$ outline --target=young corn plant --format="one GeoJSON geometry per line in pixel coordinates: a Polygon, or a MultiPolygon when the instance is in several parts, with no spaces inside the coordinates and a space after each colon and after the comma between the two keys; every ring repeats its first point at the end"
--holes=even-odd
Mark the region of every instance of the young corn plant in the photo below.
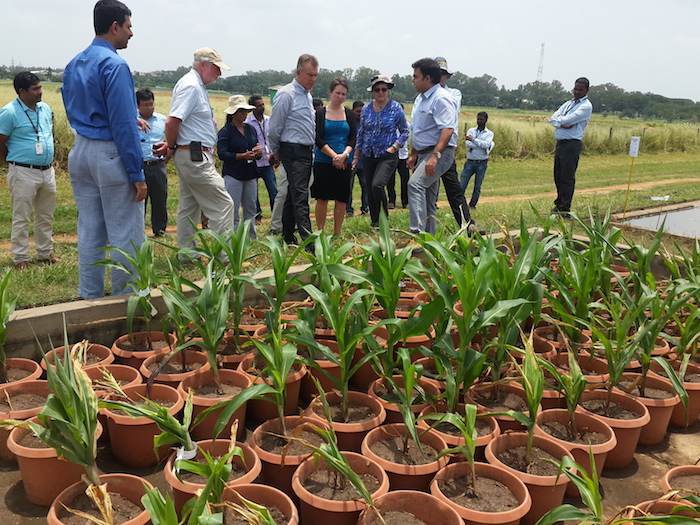
{"type": "Polygon", "coordinates": [[[566,403],[567,412],[569,420],[569,434],[572,440],[575,440],[578,436],[576,424],[576,409],[582,395],[586,389],[587,381],[577,361],[576,355],[574,351],[569,348],[568,355],[568,372],[564,372],[557,367],[552,363],[544,359],[538,358],[539,362],[556,381],[555,389],[561,393],[566,403]]]}
{"type": "Polygon", "coordinates": [[[7,325],[11,316],[15,309],[17,298],[10,296],[9,289],[9,282],[12,269],[8,267],[3,272],[0,282],[0,383],[7,383],[7,373],[5,345],[7,340],[7,325]]]}
{"type": "Polygon", "coordinates": [[[264,506],[255,503],[242,497],[239,493],[236,494],[241,503],[235,503],[228,501],[223,503],[221,507],[225,509],[230,509],[236,516],[240,516],[243,520],[251,525],[277,525],[268,508],[264,506]]]}
{"type": "Polygon", "coordinates": [[[208,503],[208,498],[204,496],[204,489],[202,492],[202,497],[198,499],[203,502],[197,509],[193,509],[188,515],[179,520],[174,502],[168,493],[164,497],[158,488],[154,488],[147,491],[141,499],[141,501],[149,516],[153,525],[223,525],[223,513],[213,513],[212,505],[208,503]]]}

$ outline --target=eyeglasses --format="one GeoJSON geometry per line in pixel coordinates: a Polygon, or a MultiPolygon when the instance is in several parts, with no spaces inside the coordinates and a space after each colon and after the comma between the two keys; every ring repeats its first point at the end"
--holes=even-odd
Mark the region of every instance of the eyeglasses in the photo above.
{"type": "Polygon", "coordinates": [[[388,88],[386,87],[378,87],[373,89],[374,92],[387,92],[388,90],[388,88]]]}

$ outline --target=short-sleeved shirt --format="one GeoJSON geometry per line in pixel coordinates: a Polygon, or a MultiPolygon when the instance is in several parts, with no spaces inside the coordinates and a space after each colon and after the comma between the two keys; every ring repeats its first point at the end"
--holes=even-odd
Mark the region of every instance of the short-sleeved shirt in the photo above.
{"type": "Polygon", "coordinates": [[[40,102],[36,103],[36,110],[32,110],[18,98],[0,109],[0,134],[10,137],[6,143],[8,151],[7,161],[42,166],[52,164],[54,153],[54,147],[52,127],[53,123],[53,114],[50,108],[46,103],[40,102]],[[37,154],[37,143],[41,143],[42,154],[37,154]]]}
{"type": "Polygon", "coordinates": [[[178,81],[173,90],[171,105],[169,116],[174,117],[181,120],[177,141],[177,145],[187,145],[193,142],[201,142],[204,147],[213,147],[217,141],[217,133],[214,121],[213,111],[210,104],[208,93],[200,76],[195,70],[193,68],[178,81]]]}
{"type": "Polygon", "coordinates": [[[166,117],[159,113],[155,113],[147,121],[151,128],[144,131],[140,130],[142,151],[144,161],[162,160],[162,158],[154,156],[152,149],[153,145],[164,140],[166,117]]]}
{"type": "Polygon", "coordinates": [[[416,97],[411,120],[413,149],[421,150],[437,145],[442,130],[449,128],[454,130],[448,146],[456,147],[457,141],[458,114],[453,100],[449,92],[443,88],[439,84],[435,84],[432,88],[416,97]]]}

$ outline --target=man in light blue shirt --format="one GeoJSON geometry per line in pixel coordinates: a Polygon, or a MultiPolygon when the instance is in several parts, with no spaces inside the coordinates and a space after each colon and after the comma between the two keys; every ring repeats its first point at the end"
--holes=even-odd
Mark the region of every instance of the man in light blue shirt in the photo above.
{"type": "MultiPolygon", "coordinates": [[[[137,112],[133,79],[129,66],[117,53],[117,49],[125,49],[132,35],[130,13],[127,6],[117,0],[99,0],[95,5],[93,19],[96,36],[91,44],[66,66],[62,91],[68,121],[77,134],[68,159],[68,168],[78,212],[79,295],[86,299],[94,299],[104,296],[105,266],[93,264],[105,258],[104,247],[111,246],[132,253],[141,246],[144,238],[144,200],[147,194],[140,137],[136,117],[137,112]]],[[[129,274],[117,269],[112,269],[112,296],[132,291],[126,284],[130,279],[129,274]]],[[[115,251],[109,256],[129,266],[128,261],[115,251]]]]}
{"type": "Polygon", "coordinates": [[[412,149],[407,162],[408,169],[415,170],[408,183],[408,191],[410,215],[409,228],[412,233],[429,233],[434,235],[436,230],[436,205],[441,175],[447,171],[454,161],[455,147],[457,143],[457,112],[451,96],[445,89],[440,86],[441,72],[440,67],[434,59],[425,58],[413,63],[413,83],[419,94],[415,100],[411,119],[412,133],[412,149]]]}
{"type": "Polygon", "coordinates": [[[155,237],[161,237],[165,234],[168,220],[167,211],[168,184],[166,164],[167,160],[162,156],[157,155],[154,150],[158,150],[163,146],[166,117],[162,114],[155,112],[155,101],[153,92],[146,88],[136,91],[136,97],[139,116],[147,122],[150,128],[141,129],[141,141],[144,173],[148,191],[145,202],[147,207],[149,200],[151,207],[151,227],[155,237]]]}
{"type": "Polygon", "coordinates": [[[0,110],[0,160],[9,163],[7,179],[12,201],[12,227],[11,240],[15,269],[22,269],[28,267],[29,255],[29,226],[32,212],[34,212],[34,235],[38,261],[50,264],[60,261],[53,253],[52,224],[56,198],[55,174],[52,165],[54,150],[52,127],[54,115],[48,105],[42,102],[42,88],[39,78],[31,72],[21,72],[14,77],[14,87],[18,97],[0,110]]]}
{"type": "Polygon", "coordinates": [[[555,128],[556,147],[554,165],[554,180],[557,190],[557,198],[552,212],[568,219],[575,188],[575,176],[582,147],[582,141],[585,129],[592,113],[592,105],[588,99],[589,82],[587,78],[581,77],[575,81],[573,92],[574,98],[564,103],[550,118],[550,122],[555,128]]]}
{"type": "Polygon", "coordinates": [[[490,153],[494,146],[494,133],[485,126],[488,120],[488,114],[484,111],[477,113],[477,126],[468,130],[465,143],[467,150],[467,160],[464,166],[461,176],[460,185],[463,192],[466,188],[472,176],[476,174],[476,177],[470,202],[469,203],[470,208],[476,208],[480,196],[482,183],[488,166],[488,158],[490,153]]]}
{"type": "MultiPolygon", "coordinates": [[[[315,84],[318,73],[318,60],[312,55],[304,54],[299,57],[294,80],[279,90],[275,96],[270,121],[269,135],[271,152],[270,161],[273,166],[282,163],[287,175],[288,189],[284,205],[282,219],[283,240],[288,244],[297,244],[294,229],[296,224],[303,242],[309,236],[312,230],[309,214],[309,205],[308,192],[313,160],[313,149],[315,142],[315,116],[310,91],[315,84]]],[[[308,251],[313,251],[313,246],[307,246],[308,251]]]]}

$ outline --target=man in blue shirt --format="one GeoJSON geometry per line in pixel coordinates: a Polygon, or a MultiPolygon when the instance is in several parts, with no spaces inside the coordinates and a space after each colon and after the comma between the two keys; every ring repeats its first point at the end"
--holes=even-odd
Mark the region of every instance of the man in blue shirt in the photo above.
{"type": "MultiPolygon", "coordinates": [[[[85,299],[104,297],[104,266],[92,264],[106,257],[103,248],[109,246],[132,252],[140,247],[144,238],[144,200],[147,194],[140,137],[136,118],[137,112],[133,80],[128,63],[117,54],[116,50],[126,48],[131,37],[131,13],[127,6],[117,0],[99,0],[94,7],[94,26],[96,36],[90,46],[76,56],[65,68],[62,92],[68,120],[77,135],[68,159],[69,174],[79,214],[78,219],[79,295],[85,299]]],[[[112,273],[112,294],[116,295],[132,291],[126,284],[130,278],[125,272],[114,269],[112,273]]],[[[111,257],[128,265],[127,261],[114,251],[111,257]]]]}
{"type": "Polygon", "coordinates": [[[22,269],[28,267],[29,255],[29,226],[32,212],[34,212],[34,235],[38,261],[50,264],[60,261],[53,253],[52,225],[56,198],[56,187],[54,170],[52,166],[54,151],[52,127],[53,123],[53,113],[47,104],[42,102],[42,88],[39,78],[31,72],[21,72],[14,77],[14,87],[18,97],[0,110],[0,160],[9,163],[7,179],[13,206],[11,242],[15,268],[22,269]]]}
{"type": "Polygon", "coordinates": [[[152,230],[155,237],[162,237],[165,233],[168,221],[167,208],[168,186],[166,159],[153,151],[162,147],[164,143],[165,125],[166,119],[164,115],[155,112],[155,102],[153,93],[150,89],[146,88],[136,91],[136,97],[139,116],[149,124],[150,128],[141,131],[141,144],[144,163],[143,168],[148,191],[145,203],[150,201],[152,230]]]}
{"type": "Polygon", "coordinates": [[[588,99],[589,82],[587,78],[581,77],[575,81],[573,92],[574,98],[564,103],[550,118],[550,122],[555,128],[556,145],[554,167],[554,180],[557,190],[557,198],[554,202],[555,206],[551,213],[560,214],[564,218],[568,219],[575,188],[575,176],[582,147],[582,141],[585,129],[592,113],[592,105],[588,99]]]}

